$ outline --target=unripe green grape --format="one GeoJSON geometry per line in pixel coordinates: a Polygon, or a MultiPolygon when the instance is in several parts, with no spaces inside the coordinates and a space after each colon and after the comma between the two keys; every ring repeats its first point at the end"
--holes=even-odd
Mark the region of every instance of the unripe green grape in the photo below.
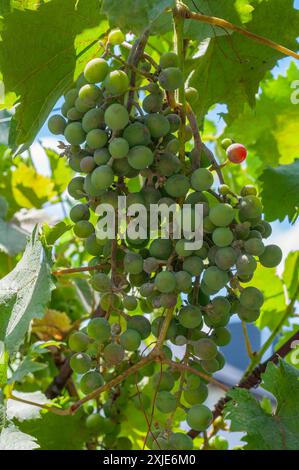
{"type": "Polygon", "coordinates": [[[212,239],[216,246],[220,247],[221,248],[229,246],[232,242],[234,238],[234,236],[232,232],[229,228],[225,227],[219,227],[214,230],[212,235],[212,239]]]}
{"type": "Polygon", "coordinates": [[[161,94],[151,93],[145,97],[142,103],[142,107],[146,113],[155,113],[160,111],[162,107],[163,101],[163,97],[161,94]]]}
{"type": "Polygon", "coordinates": [[[221,142],[221,146],[224,150],[228,150],[226,149],[231,146],[233,143],[232,139],[228,138],[226,138],[222,140],[221,142]]]}
{"type": "Polygon", "coordinates": [[[214,341],[217,346],[225,346],[229,344],[231,340],[231,336],[230,332],[227,328],[223,327],[218,327],[214,329],[211,335],[211,339],[214,341]]]}
{"type": "Polygon", "coordinates": [[[193,441],[191,437],[185,434],[179,432],[177,433],[172,433],[169,439],[170,448],[173,450],[187,450],[189,451],[193,449],[193,441]]]}
{"type": "Polygon", "coordinates": [[[163,53],[160,57],[160,61],[159,64],[162,69],[168,68],[171,67],[178,67],[179,63],[178,55],[174,52],[170,51],[170,52],[163,53]]]}
{"type": "Polygon", "coordinates": [[[141,256],[137,253],[131,252],[127,252],[124,258],[124,268],[125,272],[127,272],[131,274],[138,274],[142,272],[143,270],[143,260],[141,256]]]}
{"type": "Polygon", "coordinates": [[[169,177],[166,182],[165,187],[166,192],[172,197],[177,198],[185,197],[188,191],[189,191],[190,185],[189,178],[183,175],[174,175],[170,177],[169,177]]]}
{"type": "Polygon", "coordinates": [[[181,308],[178,315],[178,319],[180,323],[180,324],[186,328],[191,329],[195,328],[201,325],[202,323],[202,316],[200,308],[195,306],[189,305],[181,308]]]}
{"type": "Polygon", "coordinates": [[[157,372],[153,377],[152,382],[153,380],[153,387],[156,391],[157,388],[160,391],[168,391],[168,392],[172,390],[175,384],[175,380],[172,374],[168,371],[164,371],[161,373],[162,372],[157,372]]]}
{"type": "Polygon", "coordinates": [[[175,396],[169,392],[167,391],[162,391],[157,393],[155,404],[158,410],[163,413],[169,413],[174,412],[177,406],[177,400],[175,396]]]}
{"type": "Polygon", "coordinates": [[[183,270],[188,272],[189,273],[193,276],[199,276],[202,272],[204,268],[203,262],[201,258],[198,256],[190,256],[184,260],[183,266],[183,270]]]}
{"type": "Polygon", "coordinates": [[[141,315],[135,315],[128,319],[127,324],[128,329],[137,331],[141,337],[141,339],[145,339],[146,338],[150,335],[151,331],[151,325],[148,319],[141,315]]]}
{"type": "Polygon", "coordinates": [[[204,271],[203,280],[207,287],[216,292],[223,288],[227,283],[228,281],[228,276],[226,272],[222,270],[215,266],[210,266],[204,271]]]}
{"type": "Polygon", "coordinates": [[[247,238],[248,239],[256,239],[256,238],[260,240],[262,240],[262,235],[259,231],[255,230],[250,230],[249,234],[247,238]]]}
{"type": "Polygon", "coordinates": [[[169,122],[170,126],[170,132],[176,132],[179,128],[181,124],[181,119],[179,115],[171,113],[172,114],[168,114],[166,117],[169,122]]]}
{"type": "Polygon", "coordinates": [[[125,36],[124,35],[120,29],[114,29],[112,30],[111,30],[108,36],[108,43],[109,43],[114,46],[120,44],[125,40],[125,36]]]}
{"type": "Polygon", "coordinates": [[[215,265],[215,258],[217,253],[219,249],[219,248],[213,245],[213,246],[210,247],[208,251],[208,259],[210,263],[211,264],[215,265]]]}
{"type": "Polygon", "coordinates": [[[168,91],[173,91],[177,89],[184,84],[184,79],[183,74],[179,68],[175,67],[169,67],[163,69],[158,78],[160,86],[164,89],[168,91]]]}
{"type": "Polygon", "coordinates": [[[267,245],[263,253],[259,256],[259,260],[262,265],[263,266],[269,268],[273,268],[279,265],[282,259],[282,252],[280,248],[278,246],[274,245],[267,245]]]}
{"type": "Polygon", "coordinates": [[[62,116],[58,115],[54,115],[50,117],[48,121],[48,128],[51,133],[55,135],[64,134],[65,129],[67,124],[66,125],[66,121],[62,116]]]}
{"type": "Polygon", "coordinates": [[[147,146],[150,142],[151,137],[150,134],[148,127],[147,127],[143,124],[139,122],[135,122],[133,123],[128,125],[125,129],[123,133],[123,138],[128,142],[130,147],[134,147],[140,145],[142,145],[147,146]]]}
{"type": "Polygon", "coordinates": [[[217,358],[212,358],[214,359],[207,360],[203,360],[202,359],[201,364],[203,371],[209,374],[212,374],[220,370],[219,362],[218,362],[217,358]]]}
{"type": "Polygon", "coordinates": [[[67,118],[67,114],[68,110],[73,106],[70,106],[68,103],[64,102],[61,107],[61,111],[60,109],[62,115],[67,118]]]}
{"type": "Polygon", "coordinates": [[[108,64],[104,59],[100,58],[97,58],[90,60],[86,65],[84,69],[84,76],[87,81],[92,84],[102,82],[105,78],[108,72],[109,68],[108,64]]]}
{"type": "Polygon", "coordinates": [[[172,254],[173,248],[171,240],[167,239],[155,239],[157,240],[153,240],[149,248],[150,256],[159,260],[167,260],[170,256],[172,254]]]}
{"type": "Polygon", "coordinates": [[[190,250],[186,249],[185,245],[189,244],[187,243],[189,242],[184,239],[178,240],[175,246],[175,251],[179,257],[187,257],[192,255],[193,251],[189,249],[190,250]]]}
{"type": "Polygon", "coordinates": [[[212,413],[209,408],[204,405],[200,404],[191,407],[188,412],[186,417],[187,423],[190,427],[190,428],[200,432],[205,430],[208,428],[212,421],[213,417],[212,413]]]}
{"type": "Polygon", "coordinates": [[[272,233],[272,229],[271,225],[267,222],[263,220],[259,222],[261,223],[264,229],[263,232],[263,238],[265,238],[265,239],[270,237],[272,233]]]}
{"type": "Polygon", "coordinates": [[[150,204],[156,204],[160,201],[161,197],[161,195],[160,191],[150,186],[149,186],[142,188],[141,193],[144,198],[146,207],[149,209],[150,208],[150,204]]]}
{"type": "Polygon", "coordinates": [[[261,240],[257,238],[252,238],[246,241],[245,240],[244,247],[246,252],[254,256],[258,256],[262,255],[265,250],[265,247],[262,241],[263,240],[261,240]]]}
{"type": "Polygon", "coordinates": [[[194,254],[204,260],[206,259],[208,254],[209,246],[207,242],[203,242],[203,244],[201,248],[197,250],[194,251],[194,254]]]}
{"type": "Polygon", "coordinates": [[[74,170],[76,172],[81,172],[81,168],[80,164],[82,159],[82,156],[80,155],[72,155],[69,159],[68,163],[69,163],[70,168],[74,170]]]}
{"type": "Polygon", "coordinates": [[[111,156],[107,148],[98,148],[100,149],[96,149],[94,153],[94,160],[97,165],[102,166],[100,165],[105,165],[110,160],[111,156]]]}
{"type": "Polygon", "coordinates": [[[191,274],[185,271],[180,271],[175,273],[177,291],[185,293],[189,293],[192,289],[192,278],[191,274]]]}
{"type": "Polygon", "coordinates": [[[250,275],[256,270],[257,264],[256,260],[255,259],[252,255],[246,254],[242,254],[237,258],[236,265],[238,274],[243,275],[250,275]]]}
{"type": "Polygon", "coordinates": [[[65,137],[68,142],[73,145],[78,145],[84,142],[85,140],[86,135],[84,131],[80,122],[71,122],[65,127],[64,134],[65,137]]]}
{"type": "Polygon", "coordinates": [[[227,247],[223,248],[219,248],[216,253],[215,256],[215,264],[216,264],[218,268],[225,271],[230,269],[236,262],[237,258],[237,254],[235,250],[231,247],[227,247]]]}
{"type": "Polygon", "coordinates": [[[124,436],[121,436],[117,438],[115,445],[116,450],[131,450],[132,448],[132,443],[130,439],[128,437],[124,436]]]}
{"type": "Polygon", "coordinates": [[[210,360],[215,358],[217,354],[217,347],[214,342],[207,338],[202,338],[197,341],[193,344],[194,354],[198,357],[203,360],[210,360]]]}
{"type": "Polygon", "coordinates": [[[89,131],[86,137],[86,142],[89,148],[93,150],[98,149],[103,147],[107,144],[108,138],[107,134],[104,130],[100,129],[92,129],[94,130],[89,131]]]}
{"type": "Polygon", "coordinates": [[[79,374],[83,374],[90,370],[91,366],[91,359],[89,355],[85,353],[76,353],[71,357],[70,362],[70,366],[74,372],[78,373],[79,374]]]}
{"type": "MultiPolygon", "coordinates": [[[[151,64],[149,62],[143,61],[144,62],[140,62],[139,65],[140,70],[144,72],[150,72],[151,68],[151,64]]],[[[150,91],[150,87],[151,88],[150,86],[148,91],[150,91]]],[[[149,85],[150,85],[153,83],[151,82],[149,85]]]]}
{"type": "Polygon", "coordinates": [[[209,167],[211,164],[210,154],[208,152],[210,151],[205,147],[203,147],[200,151],[196,148],[192,149],[190,153],[189,152],[189,157],[192,163],[200,160],[200,166],[203,168],[209,167]]]}
{"type": "Polygon", "coordinates": [[[154,290],[154,284],[150,282],[146,282],[148,283],[144,283],[140,288],[139,292],[141,296],[146,298],[151,296],[154,290]]]}
{"type": "Polygon", "coordinates": [[[64,96],[65,101],[69,107],[73,106],[74,105],[76,100],[78,96],[78,90],[75,88],[71,88],[73,89],[68,90],[64,96]]]}
{"type": "Polygon", "coordinates": [[[90,414],[86,419],[85,424],[88,430],[95,432],[98,434],[103,434],[103,423],[105,420],[106,419],[97,413],[92,413],[94,414],[90,414]]]}
{"type": "Polygon", "coordinates": [[[215,436],[214,436],[210,439],[209,444],[213,449],[220,450],[228,450],[229,445],[225,438],[219,435],[215,436]]]}
{"type": "Polygon", "coordinates": [[[80,331],[76,331],[71,334],[68,341],[68,344],[70,348],[73,352],[84,352],[87,348],[89,344],[89,340],[88,336],[84,333],[80,331]]]}
{"type": "Polygon", "coordinates": [[[103,343],[109,339],[111,334],[111,327],[109,323],[106,319],[101,317],[99,317],[91,319],[87,326],[87,331],[89,336],[94,339],[99,343],[103,343]]]}
{"type": "Polygon", "coordinates": [[[109,343],[105,348],[103,352],[103,355],[106,362],[110,365],[116,365],[122,362],[124,358],[124,350],[122,346],[116,343],[109,343]]]}
{"type": "Polygon", "coordinates": [[[229,225],[230,225],[234,218],[234,209],[229,204],[225,203],[226,204],[218,203],[210,209],[209,217],[211,221],[215,226],[220,227],[225,227],[229,225]]]}
{"type": "Polygon", "coordinates": [[[108,311],[111,309],[119,308],[121,303],[120,304],[120,299],[117,294],[111,293],[104,293],[101,297],[100,304],[103,309],[103,310],[108,311]]]}
{"type": "Polygon", "coordinates": [[[111,167],[107,165],[102,165],[94,170],[91,175],[91,182],[93,186],[97,189],[101,190],[105,190],[109,188],[113,182],[114,180],[114,176],[113,171],[111,167]]]}
{"type": "Polygon", "coordinates": [[[125,295],[123,299],[123,304],[124,308],[130,311],[132,311],[136,309],[138,305],[138,303],[135,297],[130,295],[125,295]]]}
{"type": "Polygon", "coordinates": [[[77,79],[76,82],[76,88],[77,90],[81,88],[83,85],[87,83],[87,82],[84,76],[84,73],[81,73],[77,79]]]}
{"type": "Polygon", "coordinates": [[[69,216],[73,222],[77,222],[81,220],[89,220],[90,214],[90,212],[88,206],[84,204],[78,204],[71,208],[69,216]]]}
{"type": "Polygon", "coordinates": [[[241,320],[246,322],[251,323],[255,321],[259,318],[260,312],[258,309],[249,309],[245,307],[241,304],[238,304],[237,309],[237,313],[239,317],[241,320]]]}
{"type": "Polygon", "coordinates": [[[114,131],[120,130],[125,128],[129,121],[129,115],[127,110],[123,105],[116,103],[114,103],[109,106],[106,110],[104,115],[104,119],[107,126],[114,131]]]}
{"type": "Polygon", "coordinates": [[[241,220],[253,219],[261,216],[263,209],[262,203],[261,202],[256,196],[250,195],[242,198],[240,205],[239,214],[240,220],[243,219],[241,220]]]}
{"type": "Polygon", "coordinates": [[[82,102],[91,107],[95,105],[96,101],[99,99],[101,95],[101,91],[96,85],[92,84],[87,84],[80,88],[79,93],[79,99],[83,101],[82,102]]]}
{"type": "Polygon", "coordinates": [[[216,228],[216,225],[213,224],[209,216],[205,216],[203,220],[203,228],[204,232],[208,233],[212,233],[216,228]]]}
{"type": "Polygon", "coordinates": [[[124,138],[118,137],[112,140],[109,145],[109,151],[113,158],[120,159],[126,157],[129,151],[129,144],[124,138]]]}
{"type": "Polygon", "coordinates": [[[156,275],[154,283],[156,287],[160,292],[165,293],[169,293],[174,291],[176,287],[176,280],[175,276],[172,272],[166,271],[162,271],[156,275]]]}
{"type": "Polygon", "coordinates": [[[256,196],[257,194],[257,189],[252,185],[247,185],[242,188],[240,193],[242,197],[248,196],[251,195],[256,196]]]}
{"type": "Polygon", "coordinates": [[[110,290],[111,288],[111,280],[107,274],[99,272],[99,273],[94,274],[92,278],[91,279],[91,283],[94,289],[99,292],[106,292],[110,290]]]}
{"type": "Polygon", "coordinates": [[[173,138],[165,140],[165,142],[163,140],[163,145],[165,144],[165,149],[164,147],[165,152],[170,152],[168,153],[176,154],[179,150],[180,145],[179,140],[175,137],[173,137],[173,138]]]}
{"type": "Polygon", "coordinates": [[[136,146],[131,148],[128,154],[128,161],[131,167],[137,170],[145,169],[146,168],[152,164],[154,160],[154,156],[152,151],[147,147],[143,146],[136,146]]]}
{"type": "Polygon", "coordinates": [[[82,377],[80,381],[80,385],[79,385],[82,392],[86,395],[92,392],[103,385],[104,384],[104,380],[102,376],[99,372],[95,371],[90,371],[85,374],[82,377]]]}
{"type": "Polygon", "coordinates": [[[143,196],[141,192],[137,192],[139,193],[129,193],[127,196],[127,207],[134,204],[139,204],[144,205],[145,203],[144,197],[143,196]]]}
{"type": "Polygon", "coordinates": [[[90,236],[94,231],[94,227],[91,222],[90,222],[86,220],[81,220],[77,222],[76,222],[73,228],[75,235],[80,238],[86,238],[90,236]]]}
{"type": "Polygon", "coordinates": [[[188,389],[184,391],[183,396],[186,401],[189,405],[194,405],[203,403],[207,398],[208,396],[208,388],[206,384],[202,383],[200,383],[198,387],[193,389],[188,389]]]}
{"type": "Polygon", "coordinates": [[[248,287],[244,289],[243,289],[240,296],[240,301],[241,305],[249,309],[260,309],[264,302],[264,297],[262,292],[258,289],[254,287],[248,287]]]}
{"type": "Polygon", "coordinates": [[[107,92],[113,95],[119,95],[124,93],[128,90],[129,84],[129,79],[127,74],[121,70],[114,70],[114,71],[109,72],[104,81],[104,85],[107,92]]]}
{"type": "Polygon", "coordinates": [[[193,133],[192,129],[190,125],[186,125],[185,127],[184,140],[185,142],[189,142],[193,137],[193,133]]]}
{"type": "MultiPolygon", "coordinates": [[[[164,319],[162,316],[154,319],[151,326],[152,332],[155,337],[158,337],[164,321],[164,319]]],[[[169,339],[175,337],[177,332],[177,325],[174,319],[170,322],[170,324],[167,331],[166,338],[167,339],[169,339]]]]}
{"type": "Polygon", "coordinates": [[[250,223],[249,225],[246,221],[245,223],[239,224],[236,225],[234,230],[235,232],[236,238],[239,239],[243,240],[247,239],[250,233],[250,223]]]}
{"type": "Polygon", "coordinates": [[[87,252],[88,253],[93,256],[99,256],[102,252],[103,249],[102,246],[97,238],[95,233],[93,233],[86,239],[85,244],[85,249],[87,252]]]}
{"type": "Polygon", "coordinates": [[[107,190],[109,191],[104,192],[101,197],[100,200],[101,204],[107,204],[111,205],[114,209],[117,209],[118,205],[118,196],[116,192],[112,190],[111,191],[107,190]]]}
{"type": "Polygon", "coordinates": [[[159,267],[159,264],[155,257],[148,257],[150,258],[146,258],[143,263],[143,269],[146,273],[150,274],[157,271],[159,267]]]}
{"type": "Polygon", "coordinates": [[[245,275],[247,274],[241,274],[237,273],[239,281],[243,283],[245,283],[249,282],[253,279],[254,273],[249,274],[245,275]]]}
{"type": "Polygon", "coordinates": [[[148,114],[145,118],[145,123],[149,130],[152,137],[156,139],[158,139],[166,135],[170,130],[170,125],[168,120],[164,115],[157,113],[151,113],[153,114],[148,114]]]}
{"type": "Polygon", "coordinates": [[[156,169],[158,173],[162,176],[170,176],[178,172],[181,168],[181,163],[178,157],[176,155],[166,152],[168,153],[163,153],[160,157],[159,161],[156,166],[156,169]]]}
{"type": "Polygon", "coordinates": [[[120,337],[120,343],[123,348],[128,351],[136,351],[139,347],[141,343],[141,337],[139,333],[136,330],[132,329],[127,329],[120,337]]]}
{"type": "Polygon", "coordinates": [[[67,118],[71,121],[78,121],[82,119],[83,113],[79,111],[78,111],[76,107],[71,107],[67,112],[67,118]]]}
{"type": "Polygon", "coordinates": [[[138,274],[130,274],[129,277],[129,281],[132,286],[139,287],[145,282],[147,282],[148,278],[146,273],[144,272],[142,272],[138,274]]]}
{"type": "Polygon", "coordinates": [[[90,173],[86,175],[84,182],[84,192],[90,197],[97,197],[101,196],[104,192],[104,189],[100,189],[94,186],[93,182],[92,181],[92,174],[94,173],[90,173]]]}
{"type": "Polygon", "coordinates": [[[96,166],[96,164],[93,157],[91,156],[85,156],[87,157],[83,157],[80,162],[80,168],[82,172],[87,173],[91,173],[94,169],[96,166]]]}
{"type": "Polygon", "coordinates": [[[75,107],[79,112],[84,113],[88,112],[90,109],[94,107],[94,102],[88,102],[84,101],[80,98],[78,97],[75,102],[75,107]]]}
{"type": "Polygon", "coordinates": [[[198,90],[192,87],[189,87],[185,89],[185,95],[186,99],[188,102],[192,107],[197,104],[199,97],[199,95],[198,90]]]}
{"type": "Polygon", "coordinates": [[[87,133],[94,129],[97,129],[101,127],[104,123],[104,112],[102,109],[96,108],[92,108],[85,113],[82,120],[82,126],[85,132],[87,133]]]}
{"type": "Polygon", "coordinates": [[[228,185],[224,184],[221,184],[218,189],[219,194],[224,195],[228,195],[230,193],[230,189],[228,185]]]}

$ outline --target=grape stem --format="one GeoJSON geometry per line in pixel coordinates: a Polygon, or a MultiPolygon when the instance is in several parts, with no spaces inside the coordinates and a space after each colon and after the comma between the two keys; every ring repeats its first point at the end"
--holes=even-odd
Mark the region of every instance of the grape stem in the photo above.
{"type": "Polygon", "coordinates": [[[244,336],[245,344],[247,352],[248,355],[250,359],[254,358],[254,353],[253,353],[249,337],[246,324],[243,320],[241,323],[242,324],[242,328],[244,336]]]}
{"type": "Polygon", "coordinates": [[[76,273],[83,272],[95,271],[103,269],[110,266],[110,265],[106,263],[107,264],[99,264],[92,266],[84,266],[73,268],[68,268],[55,271],[52,272],[52,275],[57,276],[72,274],[76,273]]]}
{"type": "MultiPolygon", "coordinates": [[[[137,68],[140,60],[144,53],[144,51],[149,35],[149,30],[145,30],[141,36],[138,39],[133,46],[129,55],[128,62],[129,67],[137,68]]],[[[129,84],[130,89],[128,95],[127,108],[130,113],[134,101],[134,97],[136,84],[136,74],[135,70],[131,70],[130,81],[130,86],[129,84]]]]}

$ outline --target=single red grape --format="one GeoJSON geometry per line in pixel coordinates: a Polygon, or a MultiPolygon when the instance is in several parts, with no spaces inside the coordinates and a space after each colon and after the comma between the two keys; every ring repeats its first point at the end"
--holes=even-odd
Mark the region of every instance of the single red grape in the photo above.
{"type": "Polygon", "coordinates": [[[246,159],[247,155],[247,149],[241,144],[236,143],[229,146],[226,151],[228,159],[233,163],[237,164],[241,163],[246,159]]]}

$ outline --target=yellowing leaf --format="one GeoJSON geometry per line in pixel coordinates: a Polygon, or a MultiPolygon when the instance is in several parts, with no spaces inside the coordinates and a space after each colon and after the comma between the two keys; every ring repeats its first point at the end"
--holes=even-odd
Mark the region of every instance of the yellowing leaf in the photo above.
{"type": "Polygon", "coordinates": [[[17,168],[12,174],[12,185],[15,198],[19,205],[26,208],[41,208],[43,204],[55,196],[54,185],[50,178],[37,173],[34,168],[28,166],[23,163],[20,163],[17,168]]]}
{"type": "Polygon", "coordinates": [[[47,309],[45,316],[41,319],[35,319],[32,328],[32,332],[36,334],[40,340],[48,340],[53,338],[57,340],[62,340],[70,330],[72,326],[69,318],[66,313],[50,309],[47,309]]]}

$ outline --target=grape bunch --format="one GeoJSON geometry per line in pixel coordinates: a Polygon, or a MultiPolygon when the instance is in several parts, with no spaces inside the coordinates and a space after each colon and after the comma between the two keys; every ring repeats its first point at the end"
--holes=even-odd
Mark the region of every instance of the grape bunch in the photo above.
{"type": "MultiPolygon", "coordinates": [[[[178,56],[173,52],[163,53],[157,66],[143,58],[135,71],[136,79],[132,87],[130,63],[113,53],[113,45],[123,42],[122,32],[114,31],[109,39],[111,47],[106,49],[104,57],[96,58],[87,63],[75,86],[66,92],[60,115],[53,115],[48,122],[49,130],[56,135],[63,135],[67,143],[64,152],[70,166],[77,174],[68,184],[68,193],[75,202],[69,213],[75,236],[82,239],[91,266],[90,283],[99,298],[100,315],[91,317],[88,323],[69,336],[70,365],[75,375],[81,395],[87,396],[103,386],[103,391],[97,402],[91,398],[86,407],[86,425],[96,437],[103,449],[131,449],[132,443],[122,432],[122,424],[126,419],[126,409],[130,403],[150,416],[152,407],[166,418],[152,426],[146,438],[146,446],[151,449],[193,449],[193,441],[186,432],[173,432],[172,419],[177,409],[183,410],[188,427],[199,432],[205,431],[212,422],[212,411],[203,403],[207,400],[209,376],[225,367],[225,359],[219,348],[230,343],[231,335],[227,326],[233,314],[237,314],[241,320],[249,323],[257,320],[264,301],[262,292],[254,286],[246,286],[252,279],[258,263],[271,269],[280,263],[283,254],[278,246],[264,244],[271,233],[271,226],[263,218],[263,208],[255,187],[248,184],[238,196],[226,185],[221,183],[215,191],[215,164],[205,146],[200,149],[195,145],[194,132],[176,100],[178,88],[184,89],[184,78],[179,66],[178,56]],[[149,210],[151,204],[189,204],[194,208],[199,202],[203,207],[204,242],[200,250],[186,250],[185,240],[168,238],[124,239],[104,240],[97,238],[95,227],[97,220],[95,210],[100,203],[109,203],[117,210],[118,196],[126,196],[128,206],[137,202],[149,210]],[[132,192],[130,183],[137,178],[143,183],[139,192],[132,192]],[[181,347],[183,359],[174,358],[172,344],[181,347]],[[156,391],[150,396],[142,391],[145,386],[156,391]]],[[[246,157],[248,151],[241,145],[226,138],[222,143],[230,162],[241,163],[246,157]]],[[[199,98],[195,89],[186,87],[185,95],[189,109],[195,108],[199,98]]]]}

